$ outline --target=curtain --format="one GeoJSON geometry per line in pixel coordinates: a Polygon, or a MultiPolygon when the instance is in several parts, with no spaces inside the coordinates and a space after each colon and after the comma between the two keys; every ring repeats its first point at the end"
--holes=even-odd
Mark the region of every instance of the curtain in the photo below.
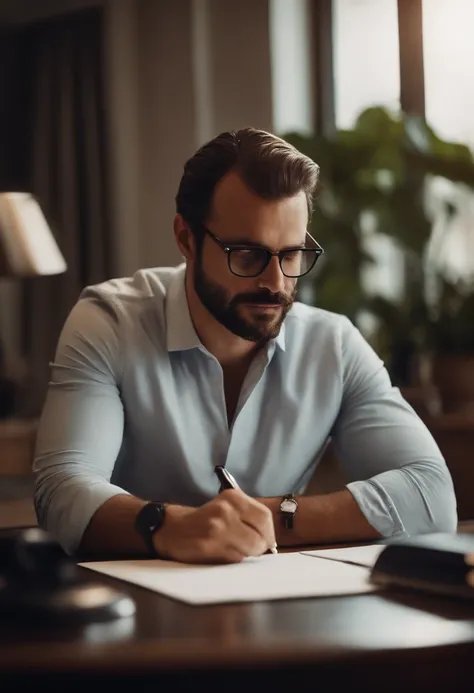
{"type": "Polygon", "coordinates": [[[84,286],[102,281],[111,276],[112,266],[106,162],[107,150],[104,105],[103,64],[103,16],[101,10],[95,9],[32,25],[25,31],[24,46],[28,54],[29,82],[32,86],[30,149],[30,190],[38,199],[68,265],[67,271],[62,275],[30,279],[25,291],[23,318],[24,335],[23,346],[29,371],[26,415],[37,415],[41,410],[49,377],[49,363],[53,356],[62,325],[84,286]]]}

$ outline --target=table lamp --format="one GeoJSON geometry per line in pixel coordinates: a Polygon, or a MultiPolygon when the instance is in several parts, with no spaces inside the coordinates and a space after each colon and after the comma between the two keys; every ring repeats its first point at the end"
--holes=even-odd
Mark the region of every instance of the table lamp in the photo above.
{"type": "MultiPolygon", "coordinates": [[[[68,268],[55,240],[37,201],[29,192],[6,192],[0,194],[0,278],[17,278],[61,274],[68,268]]],[[[0,418],[5,418],[11,414],[15,406],[15,399],[16,383],[4,374],[1,337],[4,330],[0,330],[0,418]]]]}
{"type": "Polygon", "coordinates": [[[22,277],[27,276],[52,275],[59,274],[65,271],[67,267],[39,205],[35,198],[29,193],[14,192],[0,193],[0,276],[22,277]]]}

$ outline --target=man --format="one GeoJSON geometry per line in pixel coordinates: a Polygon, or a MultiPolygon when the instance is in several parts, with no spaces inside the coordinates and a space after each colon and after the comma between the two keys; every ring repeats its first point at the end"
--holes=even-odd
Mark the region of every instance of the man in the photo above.
{"type": "Polygon", "coordinates": [[[68,551],[113,555],[155,555],[185,562],[236,562],[280,546],[401,536],[456,529],[456,505],[451,478],[441,455],[428,430],[391,384],[382,363],[347,318],[294,302],[297,278],[310,270],[323,250],[306,231],[318,178],[318,166],[282,140],[266,132],[250,129],[222,134],[201,148],[186,164],[176,199],[175,238],[186,263],[179,267],[138,271],[134,277],[86,288],[64,326],[52,368],[52,377],[39,431],[35,464],[37,513],[41,525],[52,533],[68,551]],[[318,496],[300,496],[330,436],[350,481],[342,491],[318,496]],[[241,488],[220,492],[214,466],[224,465],[241,488]]]}

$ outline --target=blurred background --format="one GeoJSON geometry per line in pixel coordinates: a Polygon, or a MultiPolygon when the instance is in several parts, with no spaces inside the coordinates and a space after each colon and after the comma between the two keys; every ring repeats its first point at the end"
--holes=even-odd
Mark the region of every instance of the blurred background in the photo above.
{"type": "MultiPolygon", "coordinates": [[[[429,424],[454,469],[466,469],[474,440],[474,147],[474,2],[468,0],[43,0],[0,0],[0,192],[25,191],[35,195],[68,268],[54,276],[0,277],[0,389],[4,442],[9,439],[10,458],[26,459],[46,389],[50,361],[65,317],[85,285],[129,274],[142,267],[179,263],[172,232],[175,194],[184,162],[197,147],[223,130],[252,126],[275,132],[291,141],[321,166],[321,181],[311,231],[327,251],[316,272],[299,285],[300,300],[349,315],[385,361],[394,382],[429,424]]],[[[463,503],[471,503],[472,473],[463,503]]]]}

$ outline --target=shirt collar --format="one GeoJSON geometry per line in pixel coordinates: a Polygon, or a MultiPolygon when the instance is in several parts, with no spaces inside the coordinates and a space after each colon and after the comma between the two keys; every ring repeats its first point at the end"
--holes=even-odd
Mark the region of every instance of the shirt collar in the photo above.
{"type": "Polygon", "coordinates": [[[280,348],[280,350],[285,351],[286,347],[286,341],[285,337],[286,331],[286,326],[284,321],[281,326],[280,331],[277,337],[269,342],[271,343],[269,344],[274,344],[280,348]]]}
{"type": "Polygon", "coordinates": [[[167,339],[167,347],[168,351],[182,351],[202,347],[202,344],[194,328],[190,314],[186,294],[185,284],[186,264],[179,265],[169,287],[167,294],[166,303],[167,339]]]}
{"type": "MultiPolygon", "coordinates": [[[[167,294],[166,303],[167,343],[168,352],[189,350],[195,348],[203,347],[201,342],[194,328],[190,314],[187,299],[185,285],[186,265],[183,263],[177,267],[175,274],[171,281],[167,294]]],[[[276,345],[285,352],[286,344],[285,336],[286,328],[285,324],[283,324],[277,337],[269,342],[269,347],[268,352],[270,356],[273,352],[276,345]]]]}

